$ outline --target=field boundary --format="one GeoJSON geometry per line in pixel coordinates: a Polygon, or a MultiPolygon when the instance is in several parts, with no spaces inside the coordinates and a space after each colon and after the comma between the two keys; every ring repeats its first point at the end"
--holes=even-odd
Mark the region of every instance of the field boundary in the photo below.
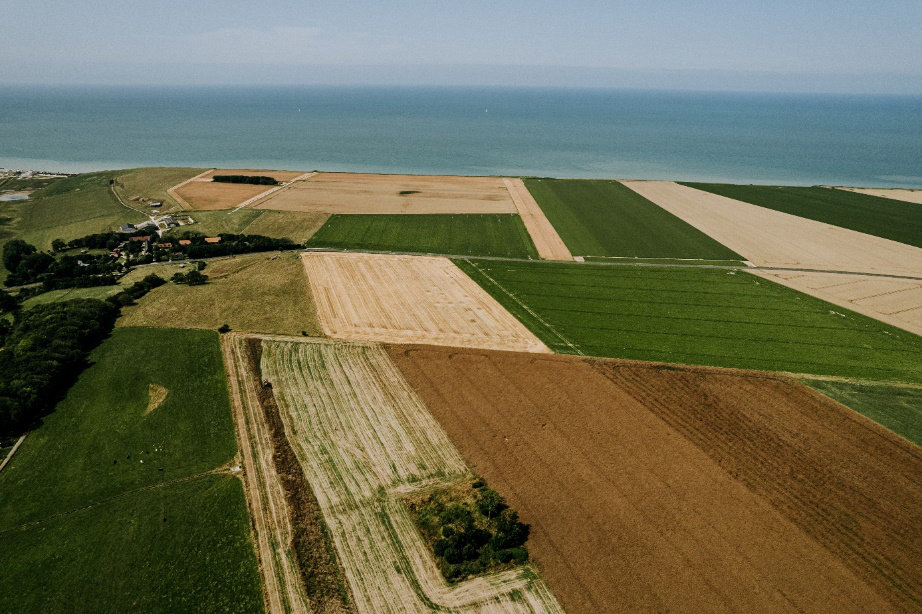
{"type": "Polygon", "coordinates": [[[15,453],[21,445],[25,439],[28,433],[26,433],[20,436],[9,452],[0,464],[0,472],[9,463],[15,453]]]}
{"type": "Polygon", "coordinates": [[[504,178],[503,181],[527,230],[541,258],[549,260],[573,261],[573,257],[566,245],[520,178],[504,178]]]}

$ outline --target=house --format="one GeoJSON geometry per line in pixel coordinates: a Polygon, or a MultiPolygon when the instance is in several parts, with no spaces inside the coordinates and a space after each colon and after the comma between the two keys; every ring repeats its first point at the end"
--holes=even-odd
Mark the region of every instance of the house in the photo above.
{"type": "Polygon", "coordinates": [[[171,249],[174,245],[170,242],[166,242],[164,243],[157,243],[156,246],[161,249],[171,249]]]}
{"type": "Polygon", "coordinates": [[[136,236],[130,237],[130,241],[135,242],[145,242],[150,240],[150,236],[149,235],[145,235],[143,236],[136,236]]]}
{"type": "Polygon", "coordinates": [[[187,246],[192,244],[192,241],[188,239],[182,239],[178,241],[179,245],[183,246],[187,246]]]}
{"type": "Polygon", "coordinates": [[[148,206],[152,208],[158,208],[162,207],[162,201],[158,201],[156,202],[150,202],[148,206]]]}
{"type": "Polygon", "coordinates": [[[119,232],[124,233],[129,233],[133,232],[137,229],[135,225],[133,224],[128,223],[123,225],[119,227],[119,232]]]}
{"type": "Polygon", "coordinates": [[[207,237],[204,239],[205,243],[213,244],[222,242],[221,241],[221,237],[207,237]]]}

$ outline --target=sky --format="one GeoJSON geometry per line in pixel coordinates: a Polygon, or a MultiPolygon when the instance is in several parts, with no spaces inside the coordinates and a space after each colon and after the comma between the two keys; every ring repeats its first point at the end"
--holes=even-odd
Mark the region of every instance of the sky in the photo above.
{"type": "Polygon", "coordinates": [[[319,2],[282,0],[192,0],[62,2],[45,0],[0,0],[4,25],[0,39],[0,83],[150,85],[223,84],[391,84],[563,86],[922,94],[922,0],[574,0],[553,2],[513,0],[416,0],[319,2]]]}

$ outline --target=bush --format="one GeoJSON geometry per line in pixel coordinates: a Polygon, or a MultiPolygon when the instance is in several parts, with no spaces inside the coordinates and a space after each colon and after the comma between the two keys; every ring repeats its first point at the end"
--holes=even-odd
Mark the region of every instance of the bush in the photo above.
{"type": "Polygon", "coordinates": [[[226,323],[217,328],[218,332],[223,334],[231,331],[231,327],[227,324],[226,323]]]}

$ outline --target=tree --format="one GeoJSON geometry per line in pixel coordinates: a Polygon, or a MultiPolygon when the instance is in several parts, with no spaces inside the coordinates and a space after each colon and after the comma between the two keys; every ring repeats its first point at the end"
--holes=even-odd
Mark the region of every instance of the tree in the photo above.
{"type": "Polygon", "coordinates": [[[217,329],[219,333],[225,333],[230,332],[231,328],[228,324],[226,324],[226,323],[222,325],[217,329]]]}
{"type": "Polygon", "coordinates": [[[0,312],[11,312],[18,308],[18,300],[14,296],[7,292],[0,290],[0,312]]]}
{"type": "Polygon", "coordinates": [[[13,239],[5,244],[3,250],[3,263],[6,269],[11,272],[15,272],[24,258],[29,255],[34,254],[38,251],[35,247],[20,239],[13,239]]]}
{"type": "Polygon", "coordinates": [[[64,240],[60,239],[53,240],[51,245],[54,252],[59,252],[64,250],[67,248],[67,244],[64,240]]]}
{"type": "Polygon", "coordinates": [[[494,518],[507,507],[502,497],[495,491],[489,488],[484,488],[478,496],[477,505],[479,511],[488,518],[494,518]]]}
{"type": "Polygon", "coordinates": [[[202,273],[197,270],[193,270],[186,274],[185,278],[185,282],[189,285],[201,285],[207,283],[208,276],[202,273]]]}

